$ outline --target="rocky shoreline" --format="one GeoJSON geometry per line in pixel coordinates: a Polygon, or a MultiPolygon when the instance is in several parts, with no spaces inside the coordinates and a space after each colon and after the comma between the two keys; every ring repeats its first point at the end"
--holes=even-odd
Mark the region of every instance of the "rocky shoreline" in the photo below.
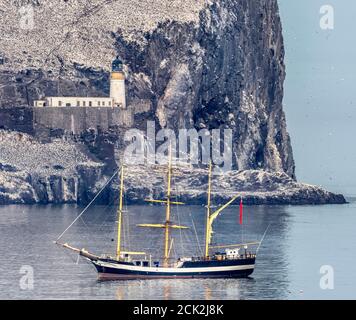
{"type": "MultiPolygon", "coordinates": [[[[219,178],[219,182],[213,184],[214,190],[212,194],[214,203],[218,205],[226,202],[236,195],[241,195],[246,205],[310,205],[333,204],[343,204],[348,203],[343,195],[331,193],[320,187],[295,182],[283,173],[270,173],[262,171],[245,171],[241,172],[233,171],[219,178]],[[241,186],[241,177],[243,177],[248,188],[241,186]]],[[[98,171],[88,167],[82,167],[82,174],[77,174],[72,177],[67,177],[59,175],[52,175],[48,177],[40,177],[23,172],[15,172],[1,171],[0,176],[1,185],[0,192],[0,205],[19,204],[72,204],[76,203],[85,205],[92,199],[109,177],[105,177],[100,180],[94,181],[88,179],[88,174],[99,178],[98,171]]],[[[149,183],[142,183],[142,176],[131,176],[126,181],[127,204],[146,204],[145,199],[152,198],[159,199],[164,198],[164,181],[150,172],[148,179],[149,183]]],[[[188,176],[180,181],[178,190],[173,191],[173,196],[189,205],[200,205],[206,203],[206,179],[200,175],[202,170],[194,171],[185,172],[188,176]]],[[[99,204],[116,203],[118,192],[117,183],[107,187],[99,201],[99,204]]]]}
{"type": "MultiPolygon", "coordinates": [[[[97,159],[93,159],[93,155],[82,144],[59,140],[44,144],[29,135],[1,130],[0,135],[0,205],[15,204],[62,204],[71,203],[86,204],[90,202],[110,177],[105,171],[106,165],[97,159]]],[[[241,195],[244,200],[245,204],[271,205],[334,204],[341,204],[346,203],[344,196],[331,193],[320,187],[299,183],[283,172],[269,172],[262,170],[250,170],[238,171],[234,170],[223,174],[214,175],[212,188],[213,200],[215,204],[224,203],[237,194],[241,195]]],[[[166,187],[166,166],[126,166],[125,175],[126,203],[131,204],[143,204],[145,199],[150,198],[160,199],[165,197],[166,187]]],[[[207,169],[183,165],[174,170],[173,183],[173,195],[187,204],[206,204],[207,176],[207,169]]],[[[116,178],[108,185],[99,198],[97,203],[104,204],[114,203],[117,199],[118,193],[118,184],[116,178]]]]}
{"type": "MultiPolygon", "coordinates": [[[[331,193],[321,187],[297,182],[282,172],[268,172],[261,170],[247,170],[245,171],[231,171],[221,175],[214,175],[212,185],[212,195],[213,201],[216,205],[225,203],[231,199],[234,195],[241,195],[246,205],[310,205],[333,204],[343,204],[348,203],[343,195],[331,193]]],[[[165,182],[164,167],[147,168],[148,167],[130,167],[126,169],[127,175],[126,182],[126,187],[127,201],[132,204],[141,204],[145,203],[144,199],[151,198],[159,199],[165,197],[165,182]],[[141,181],[146,181],[143,185],[141,181]]],[[[207,170],[187,167],[183,167],[176,171],[176,175],[173,179],[174,183],[173,194],[176,198],[188,204],[196,204],[200,205],[206,203],[207,181],[207,170]]],[[[117,186],[111,188],[117,193],[117,186]]]]}

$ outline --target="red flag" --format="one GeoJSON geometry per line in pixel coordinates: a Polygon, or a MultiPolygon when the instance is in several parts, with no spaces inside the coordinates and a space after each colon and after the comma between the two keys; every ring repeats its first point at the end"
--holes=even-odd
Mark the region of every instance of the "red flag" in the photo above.
{"type": "Polygon", "coordinates": [[[241,226],[243,223],[243,202],[241,197],[240,206],[240,222],[239,220],[241,226]]]}

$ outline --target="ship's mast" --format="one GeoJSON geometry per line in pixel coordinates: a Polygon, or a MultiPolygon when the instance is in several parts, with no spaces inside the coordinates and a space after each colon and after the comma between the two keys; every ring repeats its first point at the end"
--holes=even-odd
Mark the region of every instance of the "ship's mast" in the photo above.
{"type": "Polygon", "coordinates": [[[121,251],[121,234],[122,226],[123,206],[123,202],[124,182],[124,167],[122,164],[121,168],[120,183],[120,195],[118,213],[118,219],[117,238],[117,251],[116,256],[117,254],[117,259],[120,259],[121,251]]]}
{"type": "Polygon", "coordinates": [[[221,212],[231,205],[239,196],[234,197],[228,202],[217,210],[215,212],[211,213],[211,195],[212,173],[212,164],[210,161],[209,168],[208,189],[207,213],[206,216],[206,229],[205,250],[205,258],[208,259],[209,257],[209,249],[213,232],[213,223],[216,218],[221,214],[221,212]]]}
{"type": "Polygon", "coordinates": [[[166,205],[166,213],[165,222],[160,224],[138,224],[138,227],[153,228],[160,228],[164,229],[164,250],[163,263],[164,267],[168,267],[169,265],[170,250],[173,242],[170,243],[170,229],[187,229],[189,227],[172,224],[171,217],[171,205],[182,205],[185,203],[173,201],[171,199],[171,191],[172,169],[172,149],[170,145],[169,150],[168,159],[167,188],[167,192],[166,199],[162,200],[146,199],[147,202],[156,203],[162,203],[166,205]]]}
{"type": "Polygon", "coordinates": [[[167,184],[167,189],[166,210],[166,215],[165,228],[164,259],[164,266],[168,267],[169,253],[169,232],[170,228],[171,202],[171,186],[172,166],[172,154],[171,145],[169,149],[168,161],[168,165],[167,184]]]}
{"type": "Polygon", "coordinates": [[[211,203],[211,184],[212,168],[212,164],[210,161],[209,166],[208,186],[208,196],[207,203],[206,222],[206,229],[205,254],[205,258],[208,258],[209,256],[209,244],[210,240],[209,235],[210,233],[209,228],[210,230],[210,226],[209,219],[210,221],[211,203]]]}

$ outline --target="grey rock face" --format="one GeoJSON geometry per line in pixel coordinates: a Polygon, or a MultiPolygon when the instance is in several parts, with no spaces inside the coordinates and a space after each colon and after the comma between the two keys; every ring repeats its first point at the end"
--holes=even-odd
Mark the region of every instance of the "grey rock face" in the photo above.
{"type": "MultiPolygon", "coordinates": [[[[147,120],[154,120],[157,128],[233,129],[234,171],[215,180],[214,190],[225,190],[227,194],[215,195],[215,202],[222,202],[237,192],[241,193],[247,203],[345,203],[343,196],[332,194],[320,188],[297,183],[292,149],[282,105],[285,71],[282,29],[276,0],[156,0],[88,1],[80,0],[61,2],[55,0],[41,1],[18,1],[10,5],[4,0],[0,0],[0,12],[5,13],[0,33],[7,36],[0,38],[0,129],[20,131],[38,137],[42,144],[27,135],[0,130],[0,203],[88,202],[116,168],[123,150],[123,128],[104,126],[105,130],[87,127],[87,122],[81,122],[82,115],[73,118],[76,136],[71,132],[73,125],[63,118],[66,123],[60,126],[55,112],[39,116],[29,106],[36,99],[46,96],[108,96],[110,63],[117,53],[124,62],[127,76],[127,91],[129,107],[134,113],[132,128],[145,129],[147,120]],[[33,3],[37,21],[43,21],[43,25],[24,32],[17,23],[19,5],[33,3]],[[41,118],[46,127],[33,125],[33,118],[41,118]]],[[[164,182],[159,174],[143,168],[136,168],[129,174],[127,191],[130,201],[139,202],[146,197],[162,197],[164,193],[164,182]]],[[[179,180],[183,189],[176,192],[189,203],[205,202],[206,172],[184,168],[179,180]]],[[[104,195],[104,201],[118,194],[113,184],[104,195]]]]}
{"type": "Polygon", "coordinates": [[[0,108],[0,129],[10,130],[14,130],[30,134],[34,134],[33,125],[33,109],[27,106],[22,107],[12,107],[0,108]]]}
{"type": "MultiPolygon", "coordinates": [[[[128,77],[128,88],[129,102],[134,108],[138,101],[146,101],[150,109],[144,112],[145,119],[156,120],[158,125],[175,129],[186,128],[205,128],[209,129],[232,128],[234,137],[234,168],[239,170],[262,169],[269,171],[282,171],[295,178],[293,155],[282,106],[284,75],[284,51],[281,24],[276,0],[200,1],[189,1],[175,0],[155,2],[156,13],[142,3],[98,3],[95,8],[90,8],[79,1],[66,8],[67,25],[73,28],[59,32],[57,23],[63,15],[62,11],[53,9],[64,7],[51,1],[36,4],[35,13],[45,19],[48,30],[41,35],[53,46],[52,54],[42,61],[38,58],[44,54],[33,44],[44,41],[38,37],[42,30],[27,33],[28,41],[25,52],[17,52],[3,39],[3,52],[9,61],[0,67],[4,70],[0,77],[2,106],[31,104],[34,99],[47,95],[108,95],[108,55],[114,56],[113,50],[124,60],[128,77]],[[76,9],[88,15],[87,24],[93,23],[97,14],[98,25],[89,38],[84,36],[74,41],[78,35],[76,31],[84,21],[77,19],[76,9]],[[96,38],[101,39],[96,43],[100,49],[95,56],[92,50],[82,50],[86,39],[88,47],[93,45],[96,38]],[[117,26],[113,24],[115,20],[108,9],[119,5],[117,26]],[[141,16],[147,18],[134,29],[133,16],[141,16]],[[112,47],[103,57],[102,46],[112,47]],[[101,57],[103,70],[98,64],[101,57]]],[[[14,29],[19,39],[25,31],[14,29]]],[[[16,13],[9,6],[9,16],[16,13]]],[[[138,127],[141,123],[134,123],[132,127],[138,127]]]]}
{"type": "MultiPolygon", "coordinates": [[[[271,173],[261,170],[249,170],[245,171],[233,171],[220,175],[214,175],[212,178],[212,197],[214,205],[224,204],[236,195],[240,195],[243,199],[245,204],[340,204],[346,203],[345,198],[341,195],[334,194],[327,191],[322,188],[297,182],[282,172],[275,172],[271,173]]],[[[166,174],[167,168],[161,166],[151,167],[148,169],[144,166],[129,167],[125,169],[126,175],[125,188],[127,197],[127,201],[134,203],[144,203],[144,199],[165,199],[166,195],[166,174]],[[145,185],[140,182],[145,180],[145,185]]],[[[181,167],[174,171],[172,188],[173,190],[172,195],[181,201],[191,204],[203,204],[207,202],[208,176],[207,170],[187,167],[181,167]]],[[[118,194],[117,185],[112,186],[114,194],[118,194]]]]}
{"type": "Polygon", "coordinates": [[[55,66],[56,74],[51,70],[39,69],[33,69],[30,64],[24,66],[25,70],[14,69],[7,67],[6,63],[0,70],[0,97],[0,108],[11,108],[21,106],[32,106],[34,100],[42,98],[46,96],[108,96],[109,92],[109,73],[102,70],[98,70],[91,67],[69,62],[66,66],[63,60],[60,60],[60,64],[55,66]]]}
{"type": "Polygon", "coordinates": [[[157,122],[161,127],[209,129],[228,128],[233,129],[234,141],[235,170],[262,169],[269,171],[283,171],[295,179],[295,169],[290,139],[286,129],[286,122],[282,106],[283,86],[285,75],[283,39],[281,24],[276,1],[250,0],[238,1],[215,1],[205,9],[201,11],[199,24],[168,22],[160,24],[152,33],[146,35],[147,43],[144,47],[134,46],[124,40],[121,36],[117,36],[117,50],[128,66],[130,75],[129,90],[131,96],[151,100],[157,122]]]}
{"type": "Polygon", "coordinates": [[[85,151],[85,148],[77,146],[72,143],[57,141],[51,143],[41,144],[29,135],[16,132],[8,132],[0,129],[0,204],[21,203],[85,203],[95,195],[99,190],[105,170],[105,166],[101,162],[92,160],[85,151]]]}

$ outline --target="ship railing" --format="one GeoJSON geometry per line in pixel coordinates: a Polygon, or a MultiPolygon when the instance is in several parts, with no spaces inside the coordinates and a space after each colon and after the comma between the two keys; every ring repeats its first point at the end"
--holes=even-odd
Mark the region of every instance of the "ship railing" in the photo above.
{"type": "MultiPolygon", "coordinates": [[[[200,261],[218,260],[225,261],[223,260],[245,259],[249,259],[256,258],[256,254],[252,252],[247,252],[243,254],[240,254],[231,258],[230,258],[225,254],[218,255],[214,255],[207,257],[201,257],[197,256],[189,257],[189,260],[182,260],[174,258],[169,258],[168,268],[169,267],[177,267],[177,266],[185,261],[189,261],[193,262],[200,261]],[[218,257],[219,255],[220,259],[218,257]]],[[[164,263],[160,263],[159,266],[162,267],[164,263]]]]}

